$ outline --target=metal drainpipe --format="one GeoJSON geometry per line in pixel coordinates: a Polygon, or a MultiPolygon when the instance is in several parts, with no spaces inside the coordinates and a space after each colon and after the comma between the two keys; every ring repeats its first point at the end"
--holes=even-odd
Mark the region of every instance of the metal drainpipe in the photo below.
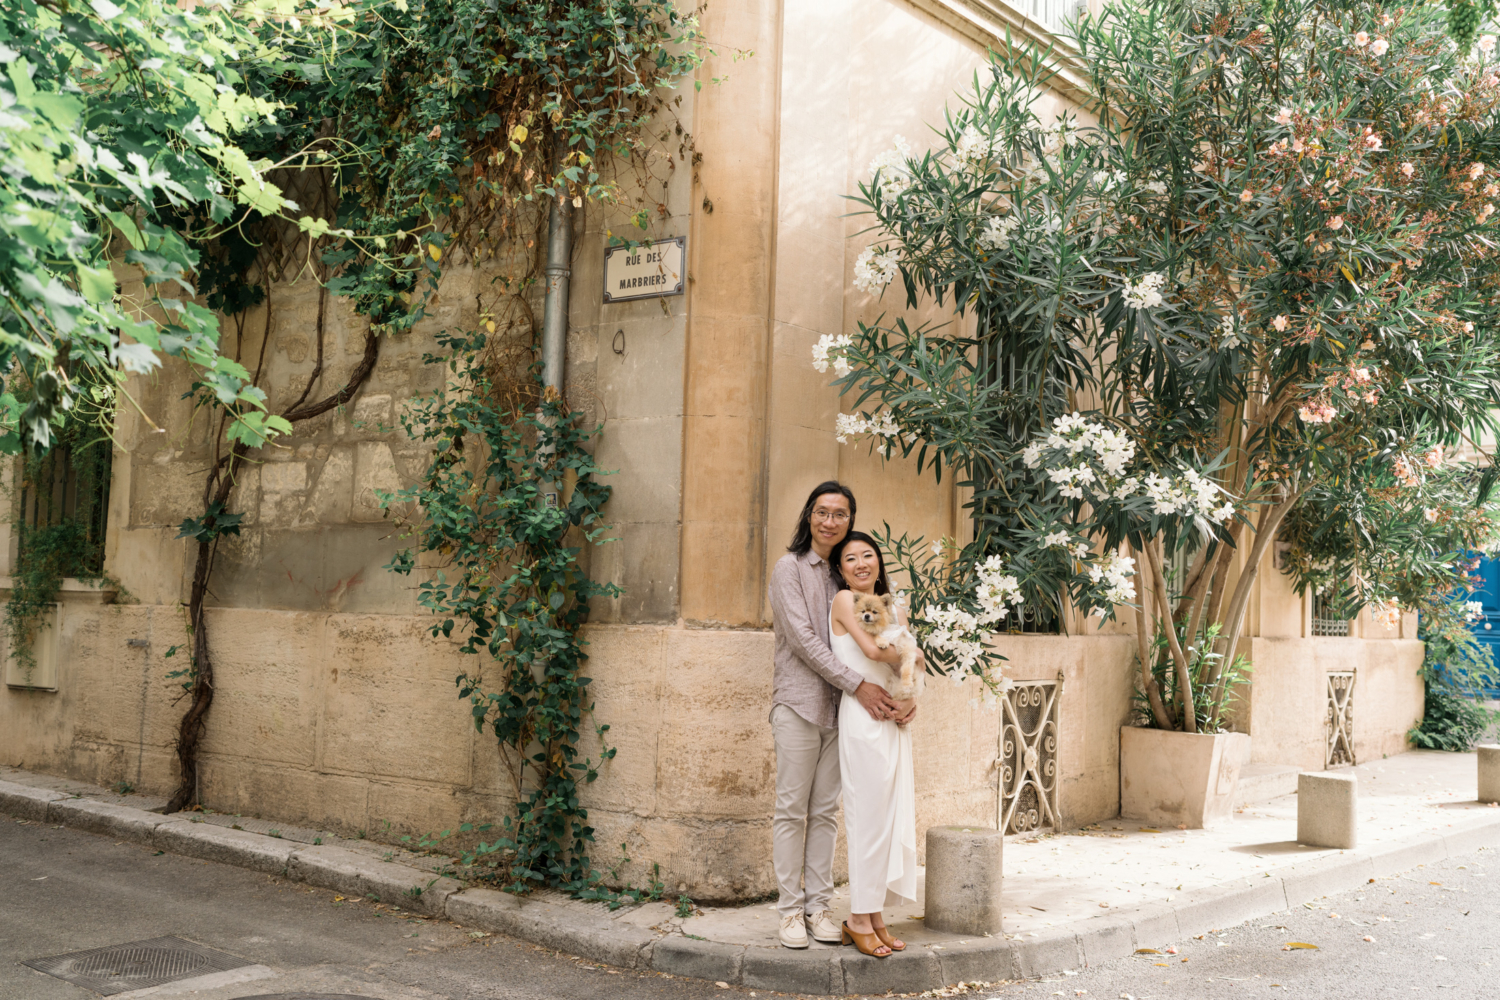
{"type": "MultiPolygon", "coordinates": [[[[553,197],[550,210],[542,338],[543,384],[561,393],[564,384],[568,317],[572,226],[572,204],[565,190],[553,197]]],[[[560,171],[565,151],[565,143],[559,138],[556,142],[554,170],[560,171]]]]}

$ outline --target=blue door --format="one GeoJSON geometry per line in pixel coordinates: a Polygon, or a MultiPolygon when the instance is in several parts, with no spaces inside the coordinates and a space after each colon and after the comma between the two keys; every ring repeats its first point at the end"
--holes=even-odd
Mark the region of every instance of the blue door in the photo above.
{"type": "MultiPolygon", "coordinates": [[[[1490,647],[1495,656],[1495,662],[1500,665],[1500,559],[1486,557],[1481,559],[1478,573],[1483,585],[1468,598],[1481,603],[1482,615],[1471,626],[1476,638],[1490,647]]],[[[1500,697],[1500,691],[1492,690],[1486,692],[1490,698],[1500,697]]]]}

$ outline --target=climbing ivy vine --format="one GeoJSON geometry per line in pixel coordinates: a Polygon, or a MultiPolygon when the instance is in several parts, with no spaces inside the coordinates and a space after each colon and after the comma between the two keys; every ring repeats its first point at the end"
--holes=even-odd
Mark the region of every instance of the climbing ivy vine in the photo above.
{"type": "MultiPolygon", "coordinates": [[[[411,528],[420,552],[437,556],[446,565],[418,586],[419,602],[436,615],[432,635],[458,639],[460,651],[480,658],[456,678],[460,697],[468,701],[477,730],[488,729],[507,751],[501,755],[512,779],[516,811],[504,819],[505,835],[492,844],[480,843],[476,858],[504,851],[506,887],[519,890],[544,881],[589,890],[596,880],[589,853],[593,837],[577,792],[598,777],[598,764],[615,756],[605,745],[597,762],[580,756],[579,742],[592,708],[580,633],[592,598],[617,596],[619,587],[591,579],[580,560],[584,548],[602,542],[607,528],[599,512],[611,493],[587,448],[594,434],[554,391],[547,391],[535,410],[497,384],[488,367],[486,333],[439,338],[449,356],[429,358],[449,370],[447,390],[416,405],[404,422],[409,435],[432,446],[435,455],[422,484],[381,498],[388,508],[412,503],[422,512],[411,528]]],[[[413,549],[402,550],[388,568],[407,575],[418,565],[413,549]]],[[[595,727],[602,743],[608,726],[595,727]]]]}
{"type": "MultiPolygon", "coordinates": [[[[663,0],[361,0],[348,4],[249,5],[263,35],[277,41],[278,61],[240,67],[249,95],[276,107],[242,141],[254,156],[283,166],[274,177],[307,215],[296,221],[255,212],[198,240],[204,293],[234,317],[272,293],[269,264],[318,279],[327,294],[343,297],[366,323],[364,356],[342,388],[314,403],[306,391],[277,415],[289,425],[354,398],[373,369],[384,338],[410,330],[425,318],[447,270],[483,264],[493,282],[478,293],[475,328],[444,330],[427,362],[447,369],[444,387],[408,408],[406,431],[432,449],[421,485],[384,498],[416,543],[389,568],[432,576],[419,585],[420,602],[435,613],[434,634],[451,637],[476,661],[455,679],[476,726],[493,734],[513,772],[516,806],[497,842],[479,846],[513,890],[547,882],[593,897],[608,895],[589,855],[593,834],[578,795],[613,749],[592,760],[580,752],[591,709],[581,637],[591,599],[618,591],[587,576],[583,551],[604,539],[599,510],[609,495],[587,448],[595,432],[562,395],[540,388],[532,362],[543,233],[549,201],[623,205],[634,230],[615,240],[641,239],[665,212],[658,200],[673,172],[694,162],[690,139],[676,119],[676,85],[699,65],[706,50],[693,15],[663,0]]],[[[199,545],[188,618],[194,639],[185,685],[192,698],[178,737],[183,782],[172,802],[180,806],[195,797],[196,754],[213,696],[212,659],[203,607],[218,541],[238,528],[232,486],[255,449],[223,438],[207,476],[201,516],[184,519],[181,534],[199,545]]],[[[322,374],[325,303],[319,302],[315,378],[322,374]]]]}

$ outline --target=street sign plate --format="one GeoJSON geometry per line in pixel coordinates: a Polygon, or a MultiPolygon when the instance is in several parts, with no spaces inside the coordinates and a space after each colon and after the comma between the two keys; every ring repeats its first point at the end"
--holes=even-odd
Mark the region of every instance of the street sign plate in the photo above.
{"type": "Polygon", "coordinates": [[[685,252],[686,236],[641,245],[634,248],[615,247],[605,250],[603,300],[606,304],[639,299],[682,295],[684,290],[685,252]]]}

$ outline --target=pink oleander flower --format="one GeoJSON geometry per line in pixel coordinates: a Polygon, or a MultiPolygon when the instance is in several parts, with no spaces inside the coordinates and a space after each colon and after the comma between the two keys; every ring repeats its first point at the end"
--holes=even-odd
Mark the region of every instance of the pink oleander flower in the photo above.
{"type": "Polygon", "coordinates": [[[1273,120],[1280,125],[1285,126],[1291,123],[1293,113],[1291,109],[1283,107],[1278,111],[1273,120]]]}
{"type": "Polygon", "coordinates": [[[1248,203],[1252,201],[1254,197],[1253,193],[1249,188],[1242,190],[1239,196],[1240,203],[1248,203]]]}
{"type": "Polygon", "coordinates": [[[1371,134],[1365,137],[1365,145],[1369,150],[1374,151],[1381,149],[1382,145],[1382,140],[1380,136],[1371,134]]]}
{"type": "Polygon", "coordinates": [[[1402,174],[1408,179],[1412,177],[1415,171],[1415,165],[1409,162],[1403,162],[1400,168],[1402,174]]]}
{"type": "Polygon", "coordinates": [[[1272,327],[1278,332],[1285,332],[1289,325],[1289,318],[1284,314],[1275,317],[1271,322],[1272,327]]]}
{"type": "Polygon", "coordinates": [[[1467,172],[1470,180],[1474,181],[1484,174],[1485,167],[1482,162],[1475,162],[1468,167],[1467,172]]]}
{"type": "Polygon", "coordinates": [[[1423,457],[1423,461],[1429,468],[1437,468],[1441,466],[1443,461],[1443,448],[1441,444],[1433,446],[1423,457]]]}
{"type": "Polygon", "coordinates": [[[1496,37],[1492,35],[1487,35],[1480,38],[1478,45],[1479,49],[1487,55],[1494,50],[1496,43],[1496,37]]]}
{"type": "Polygon", "coordinates": [[[1344,226],[1344,221],[1342,215],[1336,215],[1329,220],[1328,224],[1328,228],[1335,231],[1340,229],[1344,226]]]}
{"type": "Polygon", "coordinates": [[[1372,55],[1376,57],[1380,57],[1384,55],[1389,47],[1389,43],[1383,39],[1377,39],[1371,43],[1370,50],[1372,55]]]}
{"type": "Polygon", "coordinates": [[[1370,38],[1367,32],[1363,31],[1358,31],[1354,37],[1354,42],[1357,47],[1364,47],[1369,43],[1370,38]]]}
{"type": "Polygon", "coordinates": [[[1329,423],[1337,416],[1337,411],[1334,407],[1320,403],[1309,403],[1298,408],[1299,417],[1306,423],[1312,424],[1329,423]]]}

